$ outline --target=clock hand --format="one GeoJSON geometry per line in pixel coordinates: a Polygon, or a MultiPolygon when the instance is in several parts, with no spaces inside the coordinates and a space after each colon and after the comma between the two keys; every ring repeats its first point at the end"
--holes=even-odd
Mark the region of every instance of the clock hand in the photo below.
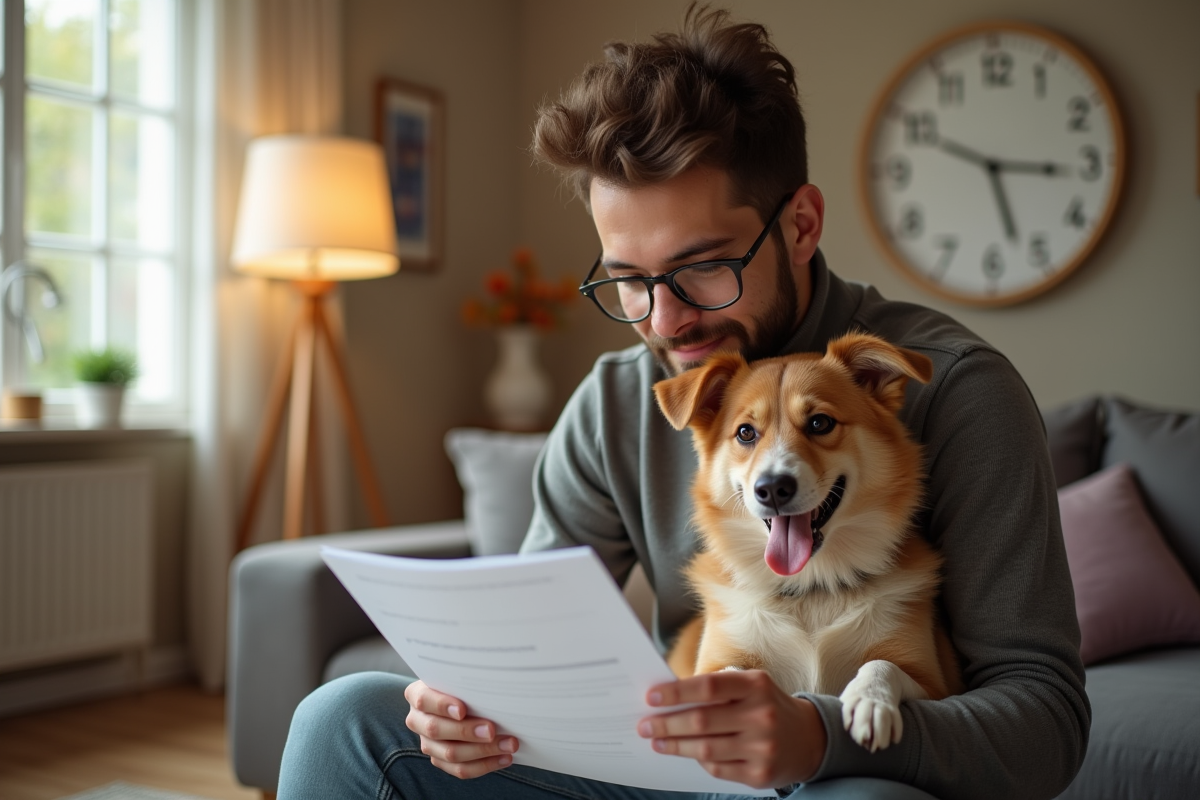
{"type": "Polygon", "coordinates": [[[944,138],[939,138],[939,148],[948,153],[988,169],[994,161],[985,157],[977,152],[958,143],[944,138]]]}
{"type": "Polygon", "coordinates": [[[988,174],[999,209],[1006,235],[1014,244],[1018,239],[1017,232],[1005,191],[1002,185],[998,166],[994,164],[988,164],[988,174]]]}
{"type": "Polygon", "coordinates": [[[1048,176],[1065,176],[1070,173],[1071,167],[1067,165],[1056,164],[1052,162],[1042,162],[1007,160],[995,160],[999,170],[1009,172],[1042,174],[1048,176]]]}
{"type": "MultiPolygon", "coordinates": [[[[1003,162],[985,156],[952,140],[941,138],[939,142],[940,149],[950,154],[978,165],[984,167],[987,172],[999,210],[1006,237],[1015,243],[1019,239],[1009,203],[1000,178],[1000,172],[1003,167],[1003,162]]],[[[1016,164],[1031,163],[1029,162],[1009,162],[1016,164]]]]}

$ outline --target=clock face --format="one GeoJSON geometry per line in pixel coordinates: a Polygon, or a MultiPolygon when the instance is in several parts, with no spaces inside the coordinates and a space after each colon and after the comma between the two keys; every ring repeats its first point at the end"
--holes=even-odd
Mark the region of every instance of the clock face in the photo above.
{"type": "Polygon", "coordinates": [[[869,123],[862,160],[864,198],[874,230],[891,259],[908,275],[938,294],[969,303],[999,305],[1022,301],[1058,283],[1081,263],[1108,226],[1120,192],[1124,171],[1124,134],[1110,88],[1089,60],[1065,39],[1038,28],[1014,23],[991,23],[955,31],[919,52],[885,90],[869,123]]]}

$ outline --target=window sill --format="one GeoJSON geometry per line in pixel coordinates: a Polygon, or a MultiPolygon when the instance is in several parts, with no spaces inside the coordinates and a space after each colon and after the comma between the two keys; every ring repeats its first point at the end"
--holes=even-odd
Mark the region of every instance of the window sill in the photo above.
{"type": "Polygon", "coordinates": [[[174,439],[185,439],[191,436],[191,432],[181,425],[172,425],[159,423],[135,424],[114,428],[82,428],[67,419],[47,419],[40,422],[0,421],[0,444],[52,443],[57,444],[174,439]]]}

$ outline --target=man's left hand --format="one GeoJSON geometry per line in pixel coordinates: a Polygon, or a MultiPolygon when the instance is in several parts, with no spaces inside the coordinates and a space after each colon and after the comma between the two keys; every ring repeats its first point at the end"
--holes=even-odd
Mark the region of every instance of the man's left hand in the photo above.
{"type": "Polygon", "coordinates": [[[713,776],[759,788],[778,787],[809,780],[821,765],[827,745],[827,735],[822,721],[813,703],[782,692],[765,672],[759,670],[729,671],[699,675],[650,688],[646,701],[653,706],[671,706],[697,703],[704,704],[690,709],[643,718],[638,725],[639,736],[651,739],[656,752],[695,758],[713,776]]]}

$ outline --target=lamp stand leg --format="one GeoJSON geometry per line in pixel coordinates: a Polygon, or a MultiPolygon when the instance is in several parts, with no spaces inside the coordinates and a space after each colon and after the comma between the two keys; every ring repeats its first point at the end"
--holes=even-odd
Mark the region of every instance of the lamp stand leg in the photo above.
{"type": "Polygon", "coordinates": [[[369,452],[349,387],[349,383],[340,344],[335,338],[322,307],[318,306],[314,308],[314,322],[320,338],[325,341],[346,428],[353,459],[361,487],[373,525],[378,528],[388,525],[388,518],[378,479],[372,464],[369,452]]]}
{"type": "Polygon", "coordinates": [[[303,314],[297,336],[294,354],[292,390],[289,418],[287,456],[285,476],[285,495],[282,539],[298,539],[302,533],[305,492],[305,483],[309,454],[309,437],[316,334],[315,315],[321,298],[309,296],[305,298],[303,314]]]}
{"type": "Polygon", "coordinates": [[[265,422],[256,450],[250,486],[237,526],[237,551],[248,545],[281,427],[285,404],[290,400],[286,453],[283,539],[293,539],[302,536],[306,499],[311,500],[315,532],[323,532],[324,511],[315,407],[314,380],[317,339],[324,340],[333,374],[336,393],[346,428],[353,460],[372,524],[381,528],[388,524],[386,508],[351,394],[341,347],[334,335],[323,310],[323,299],[332,284],[306,284],[297,282],[304,296],[304,304],[273,377],[265,422]]]}
{"type": "Polygon", "coordinates": [[[293,356],[300,320],[293,324],[275,372],[269,393],[268,408],[255,453],[249,489],[240,514],[237,528],[236,551],[240,552],[248,546],[261,497],[278,438],[292,377],[293,356]]]}

